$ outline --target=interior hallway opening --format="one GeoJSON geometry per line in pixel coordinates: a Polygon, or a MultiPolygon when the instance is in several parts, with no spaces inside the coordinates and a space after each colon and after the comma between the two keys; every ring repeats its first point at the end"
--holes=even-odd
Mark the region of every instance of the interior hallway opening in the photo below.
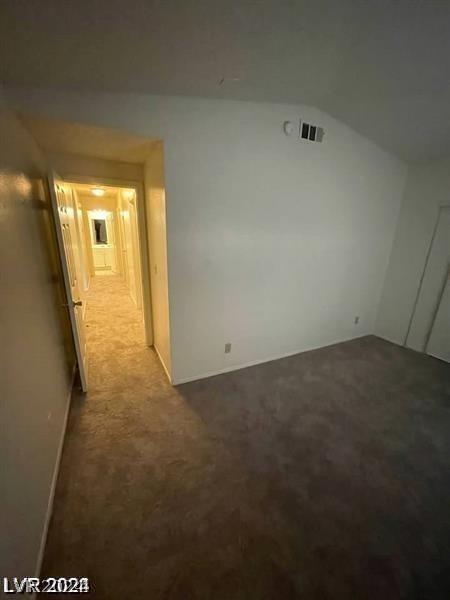
{"type": "Polygon", "coordinates": [[[109,367],[123,360],[122,353],[131,353],[134,345],[151,353],[148,347],[151,342],[151,326],[148,321],[149,299],[144,293],[142,265],[145,248],[141,239],[139,221],[144,216],[138,214],[138,198],[136,189],[95,184],[57,181],[58,218],[62,214],[62,238],[70,285],[70,295],[74,299],[76,328],[81,358],[78,362],[80,366],[80,381],[83,391],[89,390],[90,386],[109,377],[117,376],[117,371],[109,367]]]}

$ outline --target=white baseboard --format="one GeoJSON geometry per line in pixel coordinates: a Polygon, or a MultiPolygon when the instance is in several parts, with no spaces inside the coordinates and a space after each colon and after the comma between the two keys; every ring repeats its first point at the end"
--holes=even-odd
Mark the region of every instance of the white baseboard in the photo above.
{"type": "Polygon", "coordinates": [[[53,505],[59,471],[62,453],[66,431],[71,402],[71,398],[76,372],[76,365],[74,365],[66,407],[62,429],[53,473],[45,520],[42,534],[40,547],[37,560],[35,572],[35,577],[39,577],[41,571],[49,527],[53,509],[53,505]]]}
{"type": "Polygon", "coordinates": [[[323,345],[307,347],[307,348],[298,349],[266,358],[235,365],[214,371],[208,372],[190,377],[172,380],[172,385],[178,385],[226,373],[239,370],[260,364],[289,357],[298,354],[326,347],[360,338],[369,335],[374,335],[371,333],[365,333],[349,337],[335,341],[332,341],[323,345]]]}
{"type": "Polygon", "coordinates": [[[171,384],[174,385],[170,374],[168,369],[163,359],[162,358],[160,353],[156,345],[154,344],[153,346],[163,367],[164,370],[171,384]]]}

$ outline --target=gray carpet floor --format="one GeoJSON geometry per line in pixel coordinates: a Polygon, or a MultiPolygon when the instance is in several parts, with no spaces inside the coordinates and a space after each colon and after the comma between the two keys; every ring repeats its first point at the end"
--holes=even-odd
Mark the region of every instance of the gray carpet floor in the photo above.
{"type": "Polygon", "coordinates": [[[96,277],[88,303],[91,388],[86,398],[74,393],[42,575],[90,577],[93,599],[205,600],[378,599],[448,600],[450,593],[450,366],[371,336],[172,388],[169,384],[153,351],[144,346],[142,322],[118,277],[96,277]]]}

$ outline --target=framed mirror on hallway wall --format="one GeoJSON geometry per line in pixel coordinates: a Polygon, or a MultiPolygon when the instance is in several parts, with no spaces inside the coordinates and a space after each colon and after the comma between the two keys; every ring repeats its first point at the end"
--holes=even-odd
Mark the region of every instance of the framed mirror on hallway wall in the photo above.
{"type": "Polygon", "coordinates": [[[108,271],[115,272],[120,272],[120,250],[117,246],[115,233],[114,230],[116,226],[115,211],[109,211],[101,209],[96,209],[88,211],[90,233],[94,270],[94,274],[100,272],[108,271]]]}
{"type": "Polygon", "coordinates": [[[94,239],[96,244],[107,244],[108,240],[106,220],[102,219],[95,218],[92,219],[94,239]]]}

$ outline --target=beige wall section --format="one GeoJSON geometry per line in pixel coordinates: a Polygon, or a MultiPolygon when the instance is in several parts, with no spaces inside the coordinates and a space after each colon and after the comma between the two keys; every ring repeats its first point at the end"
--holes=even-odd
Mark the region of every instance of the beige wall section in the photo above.
{"type": "Polygon", "coordinates": [[[65,313],[61,309],[61,292],[57,259],[48,201],[37,181],[45,177],[46,168],[41,153],[32,139],[6,107],[0,97],[0,268],[1,275],[0,312],[0,356],[1,370],[0,393],[0,421],[1,425],[0,448],[0,507],[1,523],[0,546],[0,574],[7,576],[30,576],[36,573],[42,538],[46,524],[48,505],[68,408],[73,355],[68,360],[65,345],[69,338],[62,335],[59,320],[67,324],[65,313]]]}
{"type": "MultiPolygon", "coordinates": [[[[408,172],[408,177],[387,274],[385,280],[375,332],[382,337],[399,344],[404,344],[431,242],[441,206],[450,205],[450,158],[423,165],[410,165],[408,172]]],[[[423,342],[408,341],[408,345],[419,351],[423,350],[423,342]]]]}
{"type": "Polygon", "coordinates": [[[78,155],[58,153],[47,153],[48,160],[54,170],[63,178],[70,178],[70,176],[90,177],[94,177],[110,179],[120,179],[134,181],[142,181],[143,177],[143,168],[141,164],[128,163],[78,155]]]}
{"type": "Polygon", "coordinates": [[[149,261],[151,277],[152,310],[153,324],[154,345],[171,379],[172,372],[169,318],[168,281],[167,258],[166,213],[163,146],[162,142],[156,142],[145,164],[145,193],[149,240],[149,261]]]}

